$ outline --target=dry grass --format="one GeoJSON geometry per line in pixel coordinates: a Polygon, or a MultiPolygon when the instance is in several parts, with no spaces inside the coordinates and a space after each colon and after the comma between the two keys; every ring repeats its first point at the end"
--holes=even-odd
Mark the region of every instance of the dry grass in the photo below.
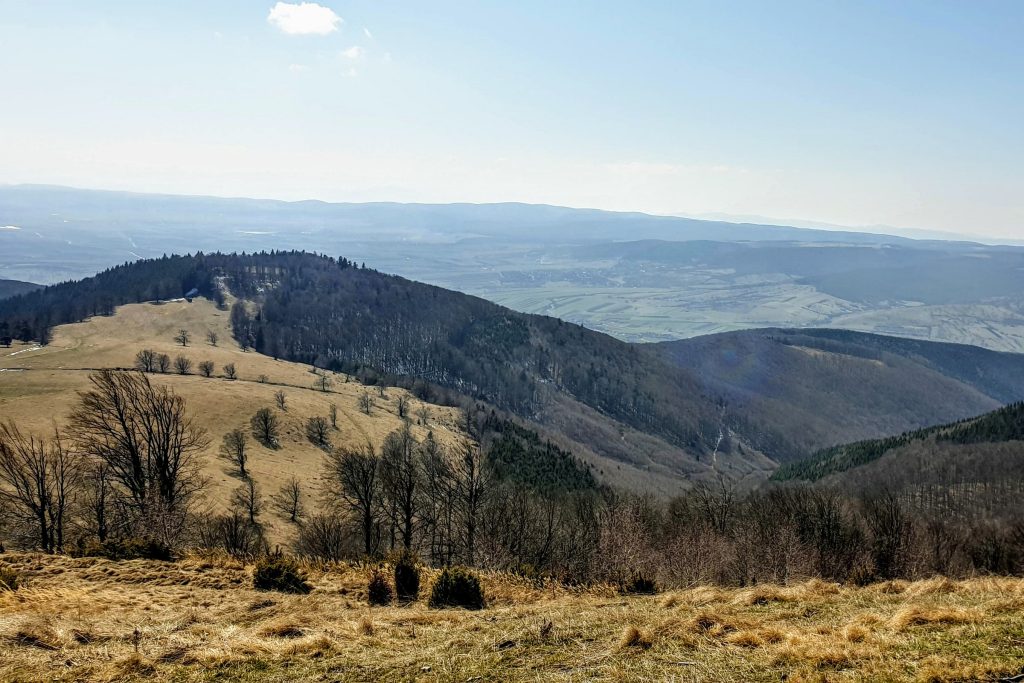
{"type": "MultiPolygon", "coordinates": [[[[330,403],[338,405],[339,430],[332,430],[331,439],[337,445],[362,446],[369,440],[379,446],[386,434],[402,426],[397,414],[398,396],[410,397],[411,415],[424,404],[400,389],[388,388],[384,399],[369,387],[375,405],[369,416],[358,410],[358,399],[367,388],[341,374],[330,373],[333,381],[329,394],[316,390],[309,366],[274,359],[251,351],[244,353],[231,338],[227,311],[220,311],[208,300],[197,299],[192,303],[180,302],[132,304],[118,308],[115,315],[57,327],[51,344],[44,348],[16,342],[12,348],[0,350],[0,417],[15,419],[24,431],[50,431],[54,422],[62,423],[77,400],[77,392],[88,388],[88,374],[98,368],[131,368],[137,351],[146,348],[174,357],[182,353],[196,364],[207,359],[215,363],[217,376],[208,379],[197,375],[153,375],[155,382],[168,385],[187,399],[190,412],[209,432],[212,441],[205,455],[204,473],[209,479],[208,500],[215,511],[239,484],[225,463],[216,457],[224,433],[238,427],[248,430],[250,416],[261,406],[274,407],[274,393],[280,389],[286,393],[287,410],[282,413],[281,448],[271,451],[251,441],[252,455],[248,468],[267,499],[278,491],[294,474],[308,489],[307,508],[316,505],[313,491],[320,478],[324,453],[306,440],[305,421],[310,416],[328,416],[330,403]],[[185,349],[172,340],[182,327],[191,331],[193,340],[185,349]],[[225,363],[235,363],[239,379],[232,381],[219,377],[225,363]],[[207,330],[219,333],[218,347],[209,346],[205,340],[207,330]],[[269,383],[257,381],[264,374],[269,383]]],[[[413,426],[416,437],[423,438],[429,428],[442,443],[454,443],[460,433],[456,410],[428,404],[429,427],[413,426]]],[[[285,543],[294,531],[287,522],[269,514],[264,519],[272,543],[285,543]]]]}
{"type": "MultiPolygon", "coordinates": [[[[558,586],[539,587],[512,576],[483,574],[490,607],[482,611],[430,610],[421,602],[407,607],[368,608],[365,601],[365,568],[344,565],[309,568],[314,590],[308,596],[264,593],[250,589],[251,567],[217,556],[194,556],[177,563],[72,558],[10,553],[1,557],[26,579],[19,591],[0,593],[0,681],[120,681],[124,680],[235,681],[341,680],[346,681],[649,681],[945,681],[996,680],[1024,672],[1024,613],[1006,606],[1024,596],[1024,580],[983,578],[949,582],[936,591],[939,579],[906,584],[901,592],[811,582],[740,590],[700,587],[660,596],[620,596],[611,588],[572,589],[558,586]]],[[[427,589],[437,573],[427,570],[423,580],[427,589]]]]}

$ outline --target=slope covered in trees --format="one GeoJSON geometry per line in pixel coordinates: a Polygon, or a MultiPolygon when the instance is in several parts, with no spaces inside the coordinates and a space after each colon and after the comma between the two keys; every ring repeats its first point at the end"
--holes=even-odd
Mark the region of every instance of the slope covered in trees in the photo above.
{"type": "Polygon", "coordinates": [[[824,447],[887,436],[974,416],[1024,397],[1024,355],[1001,353],[969,346],[921,341],[839,330],[793,330],[767,329],[733,332],[655,345],[667,359],[694,373],[709,391],[723,397],[731,426],[781,462],[804,457],[824,447]],[[782,432],[782,441],[770,442],[782,432]]]}
{"type": "MultiPolygon", "coordinates": [[[[801,480],[816,481],[831,475],[841,474],[873,462],[892,452],[914,446],[918,450],[929,448],[937,452],[946,444],[965,446],[981,444],[998,444],[1024,441],[1024,402],[1018,402],[976,418],[914,431],[883,439],[869,440],[824,449],[808,459],[786,464],[773,474],[772,479],[778,481],[801,480]]],[[[1024,444],[1019,444],[1017,449],[1019,457],[1024,461],[1024,444]]],[[[947,447],[946,451],[956,451],[947,447]]],[[[960,449],[966,453],[969,449],[960,449]]]]}
{"type": "Polygon", "coordinates": [[[0,299],[4,299],[35,290],[40,288],[41,286],[30,282],[26,282],[15,280],[0,279],[0,299]]]}

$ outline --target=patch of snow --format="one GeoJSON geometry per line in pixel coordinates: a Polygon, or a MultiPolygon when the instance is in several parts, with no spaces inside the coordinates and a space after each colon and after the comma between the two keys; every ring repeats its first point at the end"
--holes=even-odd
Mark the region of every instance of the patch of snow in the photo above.
{"type": "Polygon", "coordinates": [[[18,355],[22,353],[41,350],[41,346],[35,346],[8,354],[8,356],[13,356],[18,355]]]}

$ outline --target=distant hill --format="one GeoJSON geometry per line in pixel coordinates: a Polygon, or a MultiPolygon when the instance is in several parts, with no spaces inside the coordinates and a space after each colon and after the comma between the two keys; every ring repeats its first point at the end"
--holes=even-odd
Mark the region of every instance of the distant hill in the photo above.
{"type": "Polygon", "coordinates": [[[996,352],[969,346],[921,341],[839,330],[792,330],[764,329],[721,334],[653,345],[669,360],[694,374],[708,393],[723,397],[733,428],[745,434],[754,445],[784,462],[835,444],[890,435],[975,415],[1024,398],[1024,355],[996,352]]]}
{"type": "MultiPolygon", "coordinates": [[[[482,299],[358,267],[350,261],[296,252],[160,258],[121,266],[82,281],[58,285],[0,304],[0,325],[32,337],[54,325],[110,313],[115,306],[128,302],[177,298],[195,286],[207,298],[223,298],[223,287],[250,304],[233,308],[230,322],[235,338],[265,355],[344,372],[367,383],[405,386],[421,398],[441,402],[478,401],[517,414],[552,438],[550,454],[568,448],[604,475],[614,474],[640,488],[669,491],[687,481],[722,473],[734,478],[764,477],[779,463],[801,458],[825,446],[950,421],[989,410],[1024,393],[1024,356],[830,331],[806,333],[777,330],[721,335],[661,345],[630,344],[558,319],[515,312],[482,299]]],[[[508,440],[509,453],[521,452],[527,443],[508,440]]]]}
{"type": "Polygon", "coordinates": [[[42,286],[33,283],[14,280],[8,280],[0,279],[0,299],[4,299],[35,290],[42,286]]]}

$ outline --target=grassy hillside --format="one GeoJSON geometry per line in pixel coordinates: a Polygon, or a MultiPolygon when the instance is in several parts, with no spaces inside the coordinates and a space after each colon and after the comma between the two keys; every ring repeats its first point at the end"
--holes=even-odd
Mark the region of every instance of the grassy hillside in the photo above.
{"type": "MultiPolygon", "coordinates": [[[[171,373],[152,376],[155,383],[166,384],[186,399],[188,408],[211,435],[211,443],[204,453],[204,474],[211,480],[207,498],[213,509],[223,509],[239,481],[217,454],[223,434],[235,428],[248,429],[250,416],[260,407],[275,407],[275,393],[280,390],[286,394],[286,411],[276,410],[282,420],[281,448],[270,450],[251,440],[253,452],[248,469],[268,499],[292,476],[299,477],[306,489],[307,505],[314,504],[324,453],[306,439],[305,422],[310,416],[328,417],[330,403],[338,405],[339,427],[330,434],[334,445],[363,446],[368,440],[379,447],[385,436],[403,424],[397,414],[397,399],[403,395],[411,402],[410,415],[424,407],[429,415],[425,425],[413,424],[413,433],[422,439],[429,429],[444,444],[463,438],[457,410],[421,402],[401,388],[388,388],[385,397],[340,373],[328,373],[332,380],[329,393],[318,390],[309,366],[273,359],[252,351],[244,353],[231,338],[227,314],[203,298],[191,302],[180,301],[128,305],[118,309],[116,315],[94,317],[85,322],[56,327],[49,346],[17,343],[10,349],[0,349],[0,416],[15,420],[23,431],[43,431],[63,422],[77,400],[77,392],[87,389],[89,372],[102,368],[131,368],[137,351],[146,348],[175,357],[180,354],[193,360],[193,374],[184,376],[171,373]],[[205,359],[215,362],[215,377],[200,377],[194,366],[205,359]],[[374,405],[368,416],[356,405],[362,393],[371,391],[374,405]],[[190,330],[193,340],[186,348],[173,341],[180,329],[190,330]],[[223,368],[234,362],[239,377],[235,381],[223,378],[223,368]],[[209,345],[205,338],[207,331],[218,332],[218,346],[209,345]]],[[[274,513],[265,515],[273,538],[280,540],[292,532],[274,513]]]]}
{"type": "MultiPolygon", "coordinates": [[[[943,579],[845,587],[814,580],[796,585],[729,589],[702,586],[655,596],[622,596],[603,586],[575,590],[556,585],[540,586],[503,574],[483,574],[488,607],[480,612],[429,609],[420,601],[405,607],[367,607],[365,595],[366,569],[344,565],[311,568],[312,594],[301,596],[253,591],[250,568],[232,559],[196,556],[172,563],[6,554],[1,563],[20,572],[25,585],[16,592],[0,592],[0,639],[6,654],[0,661],[0,679],[16,681],[212,681],[436,681],[642,681],[665,680],[724,681],[996,681],[1024,673],[1024,583],[1020,579],[982,578],[956,582],[943,579]]],[[[428,589],[434,572],[424,577],[428,589]]]]}
{"type": "Polygon", "coordinates": [[[694,373],[712,391],[724,397],[735,430],[747,435],[749,441],[782,461],[806,456],[824,447],[890,435],[973,416],[1024,397],[1024,355],[995,352],[970,346],[934,343],[837,330],[766,330],[735,332],[656,345],[667,358],[694,373]],[[782,441],[767,442],[782,433],[782,441]]]}
{"type": "MultiPolygon", "coordinates": [[[[996,444],[1024,442],[1024,403],[1018,402],[979,417],[881,439],[860,441],[823,450],[808,459],[784,465],[772,475],[772,479],[777,481],[798,480],[816,481],[828,476],[840,474],[872,463],[891,453],[906,451],[930,451],[935,457],[936,465],[940,455],[959,457],[962,461],[962,468],[969,471],[968,460],[978,449],[968,447],[983,444],[996,444]]],[[[1018,443],[1017,455],[1024,457],[1024,444],[1018,443]]]]}

